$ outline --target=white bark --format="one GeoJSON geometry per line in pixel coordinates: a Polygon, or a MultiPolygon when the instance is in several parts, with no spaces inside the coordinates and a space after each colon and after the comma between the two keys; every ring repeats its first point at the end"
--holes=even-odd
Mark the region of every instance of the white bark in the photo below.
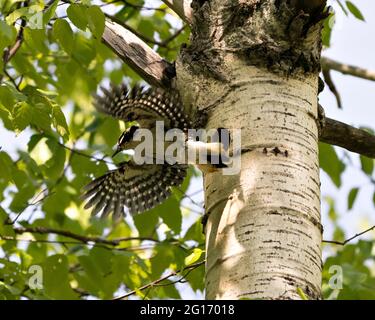
{"type": "Polygon", "coordinates": [[[318,152],[317,102],[319,65],[321,50],[321,31],[325,0],[310,2],[279,0],[275,1],[250,0],[237,2],[229,0],[192,1],[193,15],[191,45],[182,50],[176,67],[177,75],[177,87],[182,94],[184,104],[196,109],[205,110],[208,115],[207,129],[221,127],[231,129],[241,129],[241,170],[239,174],[225,176],[218,172],[204,173],[205,208],[208,219],[206,226],[206,299],[300,299],[298,289],[303,291],[309,299],[321,298],[321,253],[320,190],[318,152]]]}
{"type": "Polygon", "coordinates": [[[206,273],[206,299],[238,299],[243,298],[298,299],[297,287],[301,289],[311,298],[320,298],[321,268],[320,192],[318,154],[318,132],[316,123],[317,111],[317,76],[304,74],[287,77],[274,74],[262,68],[249,66],[232,56],[225,62],[227,78],[231,79],[229,83],[223,84],[210,80],[191,77],[179,64],[177,71],[179,81],[178,86],[197,90],[192,94],[195,98],[194,104],[211,111],[207,128],[225,127],[242,130],[242,150],[249,150],[242,155],[241,173],[235,176],[223,176],[219,173],[209,173],[204,176],[205,202],[206,212],[209,216],[206,228],[206,250],[207,254],[206,273]]]}
{"type": "Polygon", "coordinates": [[[166,87],[170,87],[171,78],[174,74],[174,70],[173,66],[163,59],[142,40],[129,30],[116,22],[106,19],[105,28],[102,38],[105,43],[125,62],[130,66],[149,83],[156,86],[166,87]]]}

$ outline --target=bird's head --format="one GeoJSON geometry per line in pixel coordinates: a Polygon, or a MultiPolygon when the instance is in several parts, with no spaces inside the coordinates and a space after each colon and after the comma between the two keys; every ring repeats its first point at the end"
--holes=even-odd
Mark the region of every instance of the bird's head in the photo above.
{"type": "Polygon", "coordinates": [[[124,150],[130,149],[132,148],[130,144],[132,141],[133,143],[135,133],[139,128],[138,126],[134,125],[133,125],[122,133],[118,140],[116,152],[111,156],[113,157],[117,155],[119,153],[124,150]]]}

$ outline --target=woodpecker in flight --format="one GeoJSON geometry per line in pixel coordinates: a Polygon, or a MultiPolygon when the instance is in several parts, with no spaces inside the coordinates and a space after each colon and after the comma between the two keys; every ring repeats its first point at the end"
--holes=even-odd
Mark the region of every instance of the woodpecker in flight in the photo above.
{"type": "MultiPolygon", "coordinates": [[[[115,169],[94,180],[83,188],[82,200],[87,200],[85,209],[93,207],[92,215],[99,215],[106,217],[113,212],[113,219],[117,219],[123,216],[126,208],[130,214],[140,213],[151,209],[166,200],[171,194],[171,188],[180,186],[187,174],[188,163],[181,163],[171,164],[166,162],[140,165],[131,160],[122,163],[115,169]]],[[[198,126],[193,123],[199,123],[198,127],[203,128],[205,120],[193,121],[189,115],[185,113],[184,108],[178,93],[171,93],[158,88],[151,88],[147,89],[137,86],[129,90],[126,85],[116,87],[112,85],[110,90],[102,88],[104,95],[96,97],[95,107],[99,111],[125,122],[136,122],[137,124],[132,126],[122,133],[118,141],[116,150],[113,156],[124,150],[134,149],[140,142],[134,139],[138,129],[148,129],[154,133],[157,121],[162,121],[164,125],[164,130],[179,129],[186,134],[187,147],[199,150],[204,145],[210,145],[209,160],[213,152],[219,154],[225,149],[221,142],[217,143],[205,144],[190,140],[187,134],[188,130],[198,126]]],[[[218,164],[209,166],[216,169],[226,167],[225,163],[219,162],[218,164]]],[[[158,140],[153,143],[158,144],[158,140]]]]}

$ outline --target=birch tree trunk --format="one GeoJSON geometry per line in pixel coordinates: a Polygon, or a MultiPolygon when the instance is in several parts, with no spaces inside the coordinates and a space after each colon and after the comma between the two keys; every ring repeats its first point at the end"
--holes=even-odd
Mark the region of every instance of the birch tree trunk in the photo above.
{"type": "Polygon", "coordinates": [[[325,1],[251,0],[244,1],[222,0],[192,1],[193,15],[191,44],[182,50],[177,65],[177,85],[186,103],[195,109],[207,111],[209,118],[207,128],[218,128],[241,129],[242,149],[240,174],[225,176],[218,172],[204,174],[205,206],[208,219],[205,229],[206,235],[206,299],[300,299],[298,289],[303,291],[309,299],[319,299],[321,295],[321,254],[320,189],[318,153],[317,101],[322,21],[325,1]]]}

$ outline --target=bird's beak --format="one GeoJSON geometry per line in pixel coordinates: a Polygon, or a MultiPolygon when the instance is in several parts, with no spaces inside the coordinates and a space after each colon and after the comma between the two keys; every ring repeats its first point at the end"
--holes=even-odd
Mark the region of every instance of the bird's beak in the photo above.
{"type": "Polygon", "coordinates": [[[121,150],[119,146],[118,146],[116,150],[112,156],[113,159],[117,154],[121,152],[121,150]]]}

